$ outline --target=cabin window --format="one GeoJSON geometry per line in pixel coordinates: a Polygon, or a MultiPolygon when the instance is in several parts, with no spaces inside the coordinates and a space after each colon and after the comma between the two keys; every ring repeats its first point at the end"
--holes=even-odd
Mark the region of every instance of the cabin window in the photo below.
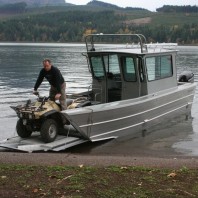
{"type": "Polygon", "coordinates": [[[93,71],[94,77],[99,78],[103,78],[104,76],[104,71],[102,58],[99,56],[95,57],[91,57],[91,63],[93,71]]]}
{"type": "Polygon", "coordinates": [[[103,56],[105,67],[107,74],[110,74],[108,73],[112,74],[114,79],[120,80],[121,76],[120,78],[121,75],[120,74],[119,62],[118,57],[117,55],[105,55],[103,56]]]}
{"type": "Polygon", "coordinates": [[[146,63],[148,79],[150,81],[156,80],[168,77],[171,77],[173,74],[172,63],[172,59],[170,55],[166,56],[164,56],[150,57],[146,58],[146,63]]]}
{"type": "Polygon", "coordinates": [[[123,71],[124,78],[126,81],[133,82],[137,81],[135,69],[135,65],[134,60],[132,57],[122,57],[122,61],[123,71]]]}

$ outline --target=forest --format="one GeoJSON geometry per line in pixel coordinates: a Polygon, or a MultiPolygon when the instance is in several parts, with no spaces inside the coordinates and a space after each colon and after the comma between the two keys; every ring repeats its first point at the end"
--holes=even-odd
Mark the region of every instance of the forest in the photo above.
{"type": "Polygon", "coordinates": [[[164,5],[163,7],[156,9],[156,11],[161,12],[168,12],[166,13],[177,12],[192,13],[198,13],[198,7],[196,6],[189,6],[191,5],[185,6],[176,6],[164,5]]]}
{"type": "Polygon", "coordinates": [[[72,6],[44,8],[40,8],[40,10],[25,10],[24,4],[21,4],[23,10],[23,14],[4,15],[0,13],[0,42],[77,42],[84,42],[84,36],[91,33],[106,33],[110,34],[129,33],[140,33],[145,35],[148,42],[176,42],[180,44],[198,44],[198,20],[197,22],[198,15],[197,11],[191,12],[184,12],[180,11],[179,13],[173,12],[175,11],[170,12],[163,10],[156,12],[151,12],[147,10],[133,10],[127,9],[120,10],[109,8],[100,8],[92,6],[72,6]]]}
{"type": "Polygon", "coordinates": [[[11,14],[16,13],[21,13],[25,12],[27,5],[26,3],[22,2],[21,3],[9,4],[7,4],[0,6],[0,10],[1,14],[4,13],[13,13],[11,14]]]}

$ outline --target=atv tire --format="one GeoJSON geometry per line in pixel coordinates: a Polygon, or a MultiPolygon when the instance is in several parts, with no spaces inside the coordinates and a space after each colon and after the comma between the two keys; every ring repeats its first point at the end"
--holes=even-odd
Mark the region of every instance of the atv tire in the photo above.
{"type": "Polygon", "coordinates": [[[19,137],[20,136],[22,138],[27,138],[31,136],[32,132],[33,131],[28,130],[26,126],[24,125],[23,124],[23,120],[21,119],[20,118],[17,122],[16,126],[16,130],[19,137]]]}
{"type": "Polygon", "coordinates": [[[42,140],[46,143],[48,143],[52,142],[56,139],[58,132],[58,127],[57,122],[53,119],[48,119],[44,121],[41,127],[40,132],[42,140]]]}

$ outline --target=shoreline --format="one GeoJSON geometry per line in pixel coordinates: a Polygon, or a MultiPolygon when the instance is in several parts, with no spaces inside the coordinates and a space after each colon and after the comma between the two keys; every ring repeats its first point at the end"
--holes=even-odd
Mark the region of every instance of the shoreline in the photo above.
{"type": "Polygon", "coordinates": [[[128,137],[125,139],[117,139],[93,143],[89,142],[58,152],[38,152],[28,153],[16,151],[0,150],[0,164],[16,164],[33,165],[56,166],[77,166],[81,165],[90,166],[113,166],[111,165],[120,166],[142,166],[160,168],[177,168],[181,167],[198,168],[198,151],[196,142],[188,142],[190,136],[194,135],[192,129],[192,120],[182,122],[180,119],[174,122],[170,122],[163,126],[157,126],[150,131],[148,133],[144,138],[140,134],[136,134],[136,136],[128,137]],[[183,141],[184,146],[180,146],[183,141]],[[187,149],[186,142],[189,146],[187,149]],[[194,152],[197,155],[193,155],[193,150],[194,152]]]}
{"type": "Polygon", "coordinates": [[[136,166],[152,168],[180,168],[185,167],[194,169],[198,167],[198,157],[186,156],[178,156],[174,155],[170,157],[166,156],[160,157],[136,156],[138,157],[132,156],[116,156],[88,155],[84,155],[65,153],[56,153],[58,154],[52,153],[27,153],[5,152],[0,152],[0,160],[1,164],[8,165],[14,165],[21,164],[19,165],[44,166],[91,166],[96,167],[119,166],[136,166]]]}

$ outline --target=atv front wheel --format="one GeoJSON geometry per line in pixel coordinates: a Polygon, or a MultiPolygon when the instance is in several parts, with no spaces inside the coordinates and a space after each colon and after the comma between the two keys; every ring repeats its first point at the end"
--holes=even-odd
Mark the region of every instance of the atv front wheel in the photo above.
{"type": "Polygon", "coordinates": [[[23,124],[23,120],[21,119],[20,118],[17,122],[16,126],[16,130],[19,137],[20,136],[22,138],[26,138],[31,136],[32,132],[33,131],[28,130],[26,126],[23,124]]]}
{"type": "Polygon", "coordinates": [[[54,141],[56,139],[58,132],[58,126],[56,121],[52,119],[48,119],[44,121],[41,127],[40,132],[42,139],[45,143],[49,143],[54,141]]]}

